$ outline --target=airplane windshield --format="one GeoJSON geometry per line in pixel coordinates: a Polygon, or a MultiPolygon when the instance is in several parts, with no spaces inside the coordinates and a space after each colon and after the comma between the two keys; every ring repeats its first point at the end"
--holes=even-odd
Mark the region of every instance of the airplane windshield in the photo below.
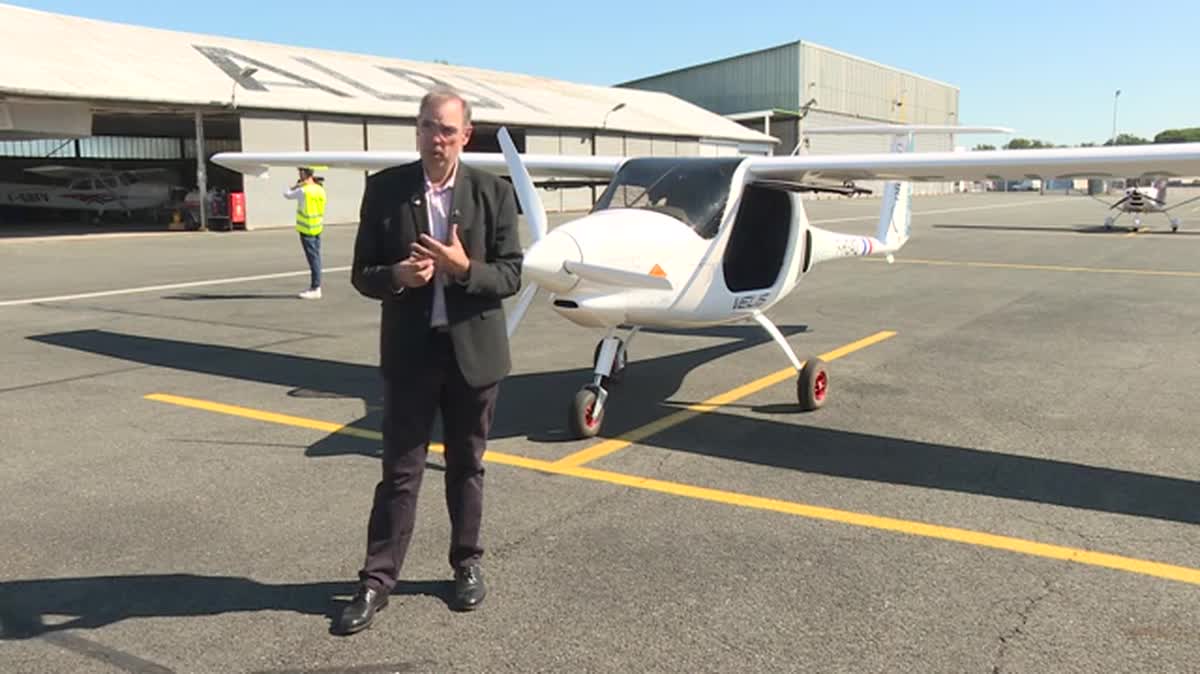
{"type": "Polygon", "coordinates": [[[595,205],[594,211],[621,208],[638,208],[657,211],[674,217],[688,225],[702,237],[708,239],[716,235],[729,193],[733,173],[744,158],[655,157],[633,159],[626,162],[614,176],[608,187],[595,205]]]}

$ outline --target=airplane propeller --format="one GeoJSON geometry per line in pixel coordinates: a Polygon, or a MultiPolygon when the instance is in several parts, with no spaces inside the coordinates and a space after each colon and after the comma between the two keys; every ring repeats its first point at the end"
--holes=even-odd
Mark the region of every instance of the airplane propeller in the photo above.
{"type": "MultiPolygon", "coordinates": [[[[531,246],[543,238],[548,228],[546,213],[538,195],[532,179],[524,165],[506,127],[501,127],[498,132],[498,138],[521,208],[525,215],[530,227],[532,240],[531,246]]],[[[538,291],[538,285],[531,281],[521,293],[512,312],[508,315],[507,332],[511,337],[538,291]]]]}

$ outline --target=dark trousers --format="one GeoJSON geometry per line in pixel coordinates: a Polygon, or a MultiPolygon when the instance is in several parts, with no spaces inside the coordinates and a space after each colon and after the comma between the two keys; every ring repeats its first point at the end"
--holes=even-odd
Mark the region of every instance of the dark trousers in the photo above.
{"type": "Polygon", "coordinates": [[[310,269],[310,289],[316,289],[321,287],[321,248],[320,234],[313,236],[303,234],[299,234],[303,250],[310,269]]]}
{"type": "Polygon", "coordinates": [[[406,555],[414,526],[417,500],[436,411],[440,409],[443,421],[446,503],[451,523],[450,566],[456,569],[478,562],[484,553],[479,541],[483,502],[484,454],[498,392],[498,384],[474,389],[462,377],[448,333],[431,331],[429,349],[410,378],[384,380],[384,405],[382,479],[376,487],[369,521],[366,560],[358,575],[365,585],[391,592],[406,555]]]}

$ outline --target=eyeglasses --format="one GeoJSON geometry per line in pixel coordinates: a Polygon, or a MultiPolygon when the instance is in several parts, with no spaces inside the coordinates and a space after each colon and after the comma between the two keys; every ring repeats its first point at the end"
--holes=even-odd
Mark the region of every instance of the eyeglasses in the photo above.
{"type": "Polygon", "coordinates": [[[443,125],[427,119],[423,119],[418,122],[419,131],[432,136],[440,136],[448,138],[453,137],[459,134],[460,129],[454,126],[443,125]]]}

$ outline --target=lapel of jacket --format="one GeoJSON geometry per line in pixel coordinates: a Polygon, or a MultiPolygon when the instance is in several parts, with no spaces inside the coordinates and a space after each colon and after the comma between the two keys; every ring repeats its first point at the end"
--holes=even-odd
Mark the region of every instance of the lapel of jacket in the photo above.
{"type": "Polygon", "coordinates": [[[457,171],[447,225],[457,223],[460,236],[465,243],[465,230],[469,228],[471,220],[468,214],[472,207],[473,180],[471,170],[460,161],[457,171]]]}
{"type": "Polygon", "coordinates": [[[413,221],[416,225],[414,240],[418,240],[421,234],[431,234],[428,213],[428,205],[426,201],[424,172],[420,161],[416,161],[410,179],[409,197],[407,207],[411,209],[411,214],[413,221]]]}

